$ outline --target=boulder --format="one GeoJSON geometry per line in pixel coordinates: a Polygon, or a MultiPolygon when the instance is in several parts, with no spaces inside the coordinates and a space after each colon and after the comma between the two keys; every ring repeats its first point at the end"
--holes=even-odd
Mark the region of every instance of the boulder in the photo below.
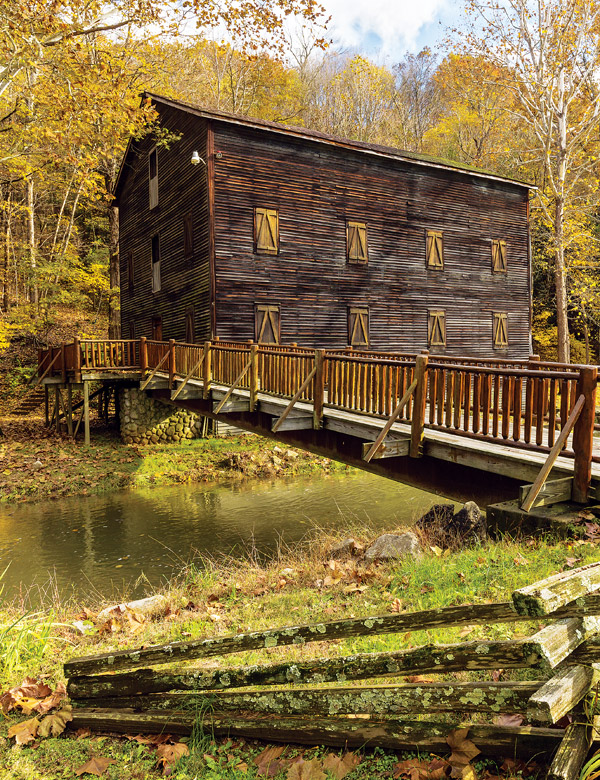
{"type": "Polygon", "coordinates": [[[434,505],[415,525],[423,532],[428,544],[451,549],[459,549],[482,541],[487,538],[487,526],[478,506],[470,500],[458,512],[454,513],[454,508],[452,504],[434,505]]]}
{"type": "Polygon", "coordinates": [[[450,523],[454,514],[454,504],[437,504],[432,506],[430,510],[421,517],[416,523],[416,527],[420,529],[427,530],[434,527],[441,526],[445,526],[450,523]]]}
{"type": "Polygon", "coordinates": [[[335,545],[329,552],[329,558],[338,560],[342,560],[350,558],[362,549],[353,538],[348,538],[335,545]]]}
{"type": "Polygon", "coordinates": [[[475,502],[470,501],[465,504],[463,508],[453,516],[451,528],[455,535],[465,544],[480,542],[487,538],[487,524],[478,506],[475,502]]]}
{"type": "Polygon", "coordinates": [[[400,559],[410,556],[416,558],[421,554],[422,550],[417,536],[412,531],[400,534],[384,534],[377,538],[365,552],[365,562],[371,563],[377,560],[382,561],[400,559]]]}

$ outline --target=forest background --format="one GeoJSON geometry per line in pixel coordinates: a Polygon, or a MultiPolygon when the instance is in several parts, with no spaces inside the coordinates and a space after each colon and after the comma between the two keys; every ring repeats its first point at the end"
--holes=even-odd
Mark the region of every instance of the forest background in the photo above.
{"type": "Polygon", "coordinates": [[[96,0],[8,0],[0,7],[0,350],[24,338],[42,344],[53,337],[57,321],[66,317],[81,334],[108,327],[111,337],[119,336],[118,215],[110,196],[129,135],[153,132],[160,136],[151,107],[140,102],[140,93],[145,90],[212,108],[433,155],[536,184],[531,205],[535,348],[546,358],[590,362],[600,359],[600,170],[596,159],[600,156],[600,8],[593,0],[506,0],[500,3],[465,0],[464,15],[440,49],[408,53],[392,66],[378,64],[359,53],[328,47],[325,13],[313,0],[183,0],[124,0],[105,4],[96,0]]]}

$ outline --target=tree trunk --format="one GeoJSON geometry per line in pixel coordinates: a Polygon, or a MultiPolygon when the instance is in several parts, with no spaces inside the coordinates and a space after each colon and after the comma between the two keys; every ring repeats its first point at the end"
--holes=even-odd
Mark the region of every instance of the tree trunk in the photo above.
{"type": "Polygon", "coordinates": [[[108,208],[109,230],[109,272],[110,284],[109,307],[109,325],[108,330],[109,338],[113,339],[117,339],[121,337],[120,302],[120,271],[119,248],[119,215],[118,208],[111,204],[108,208]]]}
{"type": "Polygon", "coordinates": [[[563,236],[564,210],[564,200],[557,196],[555,208],[555,285],[556,297],[558,361],[564,363],[570,363],[569,324],[568,326],[566,275],[563,236]]]}
{"type": "Polygon", "coordinates": [[[10,256],[11,234],[11,194],[10,185],[8,185],[8,191],[5,200],[5,204],[3,224],[4,239],[3,244],[3,258],[2,281],[1,303],[2,311],[7,313],[9,306],[9,278],[10,256]]]}
{"type": "Polygon", "coordinates": [[[29,297],[31,302],[37,305],[38,301],[37,270],[36,244],[35,225],[35,195],[33,175],[30,175],[27,179],[27,199],[28,221],[28,247],[30,271],[31,276],[29,288],[29,297]]]}

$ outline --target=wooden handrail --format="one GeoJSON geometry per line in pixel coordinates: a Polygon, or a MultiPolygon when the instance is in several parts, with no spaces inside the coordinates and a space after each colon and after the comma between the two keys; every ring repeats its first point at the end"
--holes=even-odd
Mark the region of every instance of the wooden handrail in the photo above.
{"type": "Polygon", "coordinates": [[[370,462],[374,456],[385,437],[409,400],[417,386],[417,381],[415,378],[400,401],[392,414],[375,440],[372,446],[364,457],[363,460],[370,462]]]}
{"type": "Polygon", "coordinates": [[[148,378],[140,385],[140,390],[144,390],[155,375],[160,367],[170,356],[170,352],[166,352],[156,366],[152,371],[148,378]]]}
{"type": "Polygon", "coordinates": [[[316,374],[317,370],[316,365],[310,372],[283,412],[271,428],[272,432],[277,432],[277,431],[289,414],[316,374]]]}
{"type": "Polygon", "coordinates": [[[522,511],[529,512],[541,490],[557,459],[570,433],[578,419],[585,405],[585,397],[582,393],[579,397],[573,409],[560,433],[558,438],[521,506],[522,511]]]}
{"type": "Polygon", "coordinates": [[[221,410],[224,405],[229,399],[233,392],[236,387],[240,384],[242,380],[250,369],[252,364],[252,360],[250,360],[242,371],[238,376],[214,411],[214,414],[218,414],[221,410]]]}

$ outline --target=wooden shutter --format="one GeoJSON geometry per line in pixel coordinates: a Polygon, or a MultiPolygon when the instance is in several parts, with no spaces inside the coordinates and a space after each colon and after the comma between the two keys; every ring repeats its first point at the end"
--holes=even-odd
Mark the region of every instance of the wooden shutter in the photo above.
{"type": "Polygon", "coordinates": [[[159,237],[158,234],[152,236],[152,247],[151,251],[152,257],[152,292],[155,293],[161,290],[160,254],[159,237]]]}
{"type": "Polygon", "coordinates": [[[255,339],[257,343],[270,344],[280,344],[280,307],[277,305],[255,305],[255,339]]]}
{"type": "Polygon", "coordinates": [[[350,262],[365,263],[368,261],[367,233],[367,227],[365,223],[353,222],[347,222],[347,257],[350,262]]]}
{"type": "Polygon", "coordinates": [[[152,339],[155,340],[162,341],[162,316],[153,316],[151,321],[152,325],[152,339]]]}
{"type": "Polygon", "coordinates": [[[446,346],[445,312],[446,311],[428,311],[428,342],[429,346],[446,346]]]}
{"type": "Polygon", "coordinates": [[[507,313],[498,313],[496,311],[493,315],[493,327],[494,339],[493,344],[495,348],[502,348],[508,346],[507,317],[507,313]]]}
{"type": "Polygon", "coordinates": [[[426,233],[426,262],[427,266],[432,268],[443,269],[444,265],[443,254],[443,232],[427,230],[426,233]]]}
{"type": "Polygon", "coordinates": [[[195,343],[195,332],[194,313],[194,309],[190,309],[186,312],[185,319],[185,342],[191,344],[195,343]]]}
{"type": "Polygon", "coordinates": [[[184,260],[192,260],[194,252],[193,237],[193,219],[192,212],[188,212],[184,217],[183,222],[183,239],[184,249],[183,247],[184,260]]]}
{"type": "Polygon", "coordinates": [[[127,256],[127,271],[128,285],[129,293],[133,293],[134,285],[134,263],[133,252],[129,252],[127,256]]]}
{"type": "Polygon", "coordinates": [[[369,311],[367,307],[349,307],[348,312],[348,342],[351,347],[368,347],[369,343],[369,311]]]}
{"type": "Polygon", "coordinates": [[[157,150],[153,149],[149,154],[149,208],[152,209],[158,205],[158,171],[157,150]]]}
{"type": "Polygon", "coordinates": [[[277,210],[262,208],[255,208],[255,238],[257,251],[275,254],[278,252],[279,246],[278,211],[277,210]]]}
{"type": "Polygon", "coordinates": [[[507,272],[506,243],[504,240],[492,240],[492,268],[493,272],[507,272]]]}

